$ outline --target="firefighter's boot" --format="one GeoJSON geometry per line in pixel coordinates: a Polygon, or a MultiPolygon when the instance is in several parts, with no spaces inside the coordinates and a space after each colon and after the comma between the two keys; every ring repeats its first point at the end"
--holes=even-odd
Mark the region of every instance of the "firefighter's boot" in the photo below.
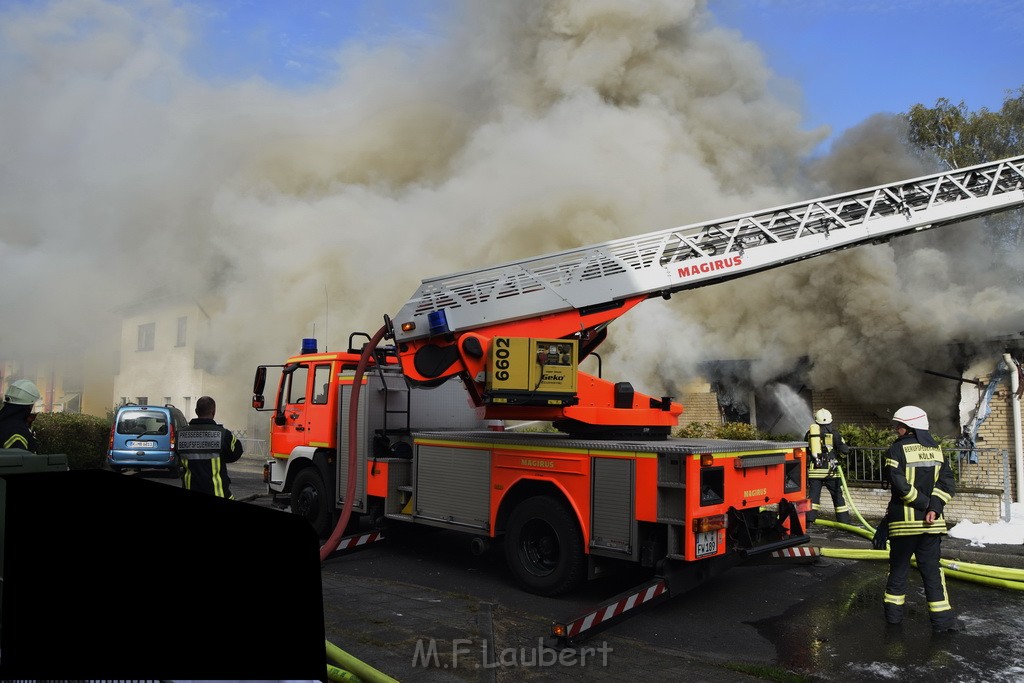
{"type": "Polygon", "coordinates": [[[884,605],[884,611],[886,622],[890,624],[900,624],[903,619],[903,606],[886,602],[884,605]]]}
{"type": "Polygon", "coordinates": [[[962,629],[960,624],[950,609],[943,612],[933,613],[930,616],[931,626],[934,633],[941,633],[956,632],[962,629]]]}

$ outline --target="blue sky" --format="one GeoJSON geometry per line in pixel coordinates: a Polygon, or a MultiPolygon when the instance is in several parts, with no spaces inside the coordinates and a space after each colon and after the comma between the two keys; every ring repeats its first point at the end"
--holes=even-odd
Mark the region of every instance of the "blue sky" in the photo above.
{"type": "MultiPolygon", "coordinates": [[[[931,107],[939,97],[965,102],[970,110],[1000,108],[1007,91],[1024,86],[1024,0],[712,0],[709,6],[721,25],[736,29],[760,47],[770,68],[782,82],[794,82],[802,93],[806,128],[828,125],[834,136],[878,112],[901,113],[917,102],[931,107]]],[[[193,64],[201,71],[225,78],[257,74],[276,83],[297,87],[312,84],[334,72],[333,50],[347,40],[382,42],[403,35],[430,36],[442,26],[449,3],[444,0],[293,0],[285,3],[268,0],[194,0],[206,16],[206,34],[193,53],[193,64]]]]}
{"type": "Polygon", "coordinates": [[[1000,108],[1006,92],[1024,85],[1024,1],[1012,0],[717,0],[711,6],[722,24],[737,28],[765,52],[768,63],[779,76],[795,80],[805,92],[804,110],[809,125],[828,124],[838,133],[876,112],[900,113],[918,102],[932,107],[940,96],[955,102],[963,100],[970,110],[1000,108]]]}

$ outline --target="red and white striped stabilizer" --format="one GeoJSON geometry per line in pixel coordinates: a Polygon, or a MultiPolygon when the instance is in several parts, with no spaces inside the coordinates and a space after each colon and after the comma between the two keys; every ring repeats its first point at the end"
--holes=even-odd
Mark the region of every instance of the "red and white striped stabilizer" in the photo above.
{"type": "Polygon", "coordinates": [[[583,633],[611,621],[640,606],[667,596],[668,588],[665,580],[659,580],[651,584],[647,584],[634,593],[627,595],[584,615],[560,625],[565,627],[563,638],[571,640],[583,633]]]}
{"type": "Polygon", "coordinates": [[[785,559],[818,557],[822,555],[821,548],[809,546],[797,546],[776,550],[769,555],[774,558],[781,558],[785,559]]]}
{"type": "Polygon", "coordinates": [[[378,531],[371,532],[345,537],[340,540],[336,549],[331,552],[331,556],[348,550],[352,550],[384,539],[383,533],[378,531]]]}

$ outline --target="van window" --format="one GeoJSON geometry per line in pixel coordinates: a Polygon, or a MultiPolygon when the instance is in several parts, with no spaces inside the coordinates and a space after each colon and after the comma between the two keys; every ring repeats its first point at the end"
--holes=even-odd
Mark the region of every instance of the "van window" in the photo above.
{"type": "Polygon", "coordinates": [[[171,408],[171,410],[173,421],[177,429],[178,428],[188,426],[189,421],[185,416],[183,412],[176,408],[171,408]]]}
{"type": "Polygon", "coordinates": [[[136,410],[125,410],[120,413],[117,425],[117,433],[126,435],[161,434],[166,434],[168,428],[165,414],[161,412],[156,412],[136,410]]]}

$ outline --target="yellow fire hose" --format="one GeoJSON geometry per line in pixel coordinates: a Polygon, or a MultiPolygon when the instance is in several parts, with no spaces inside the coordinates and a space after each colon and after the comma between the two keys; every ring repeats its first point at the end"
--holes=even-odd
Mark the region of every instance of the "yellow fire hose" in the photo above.
{"type": "MultiPolygon", "coordinates": [[[[940,558],[940,565],[947,576],[990,586],[1014,590],[1024,590],[1024,570],[1015,568],[954,561],[940,558]]],[[[838,467],[838,472],[845,497],[858,520],[863,524],[864,528],[820,518],[816,519],[814,523],[839,529],[859,535],[869,540],[873,538],[875,530],[863,517],[852,501],[842,467],[838,467]]],[[[822,556],[844,559],[855,559],[876,560],[887,559],[889,555],[888,550],[863,549],[846,549],[820,548],[822,556]]],[[[916,559],[911,561],[916,567],[916,559]]]]}
{"type": "Polygon", "coordinates": [[[327,668],[328,680],[340,683],[359,683],[360,679],[349,672],[345,670],[328,663],[327,668]]]}
{"type": "Polygon", "coordinates": [[[398,681],[354,657],[329,641],[325,641],[328,658],[336,663],[341,668],[328,665],[328,675],[331,676],[332,669],[336,669],[341,674],[347,674],[348,677],[331,678],[331,680],[342,681],[358,681],[368,683],[398,683],[398,681]]]}

